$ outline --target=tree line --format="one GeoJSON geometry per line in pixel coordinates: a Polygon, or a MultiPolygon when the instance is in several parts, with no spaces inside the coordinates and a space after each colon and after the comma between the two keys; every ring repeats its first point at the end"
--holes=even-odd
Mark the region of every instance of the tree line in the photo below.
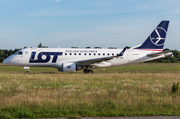
{"type": "Polygon", "coordinates": [[[11,50],[13,49],[7,50],[1,50],[0,48],[0,63],[2,63],[4,59],[5,59],[9,56],[13,54],[19,50],[20,50],[22,49],[17,49],[11,50]]]}

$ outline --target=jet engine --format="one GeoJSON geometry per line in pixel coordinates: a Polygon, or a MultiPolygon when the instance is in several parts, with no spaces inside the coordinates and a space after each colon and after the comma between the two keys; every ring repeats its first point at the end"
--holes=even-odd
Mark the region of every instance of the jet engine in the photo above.
{"type": "Polygon", "coordinates": [[[78,70],[81,70],[82,68],[83,67],[76,65],[78,64],[72,63],[63,63],[62,66],[62,68],[58,68],[58,71],[65,72],[74,72],[78,70]]]}

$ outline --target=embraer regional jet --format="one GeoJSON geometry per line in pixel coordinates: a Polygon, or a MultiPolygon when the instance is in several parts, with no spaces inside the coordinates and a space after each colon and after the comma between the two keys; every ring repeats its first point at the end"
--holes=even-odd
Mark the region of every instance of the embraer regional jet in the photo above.
{"type": "Polygon", "coordinates": [[[7,65],[20,66],[24,67],[25,70],[26,68],[26,73],[29,73],[29,67],[53,67],[58,69],[58,71],[65,72],[74,72],[78,70],[84,70],[83,73],[93,73],[93,68],[99,68],[114,67],[131,64],[162,58],[172,56],[172,50],[167,51],[163,51],[163,48],[168,28],[169,22],[170,21],[162,21],[155,29],[145,41],[143,44],[129,49],[126,47],[123,49],[83,49],[61,48],[28,48],[20,50],[14,54],[10,56],[3,61],[3,63],[7,65]]]}

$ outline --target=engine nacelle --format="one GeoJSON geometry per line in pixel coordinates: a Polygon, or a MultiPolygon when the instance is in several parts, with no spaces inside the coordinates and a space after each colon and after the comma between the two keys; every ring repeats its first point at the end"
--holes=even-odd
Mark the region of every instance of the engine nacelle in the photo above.
{"type": "Polygon", "coordinates": [[[81,70],[83,68],[81,66],[77,66],[77,64],[73,63],[63,63],[62,66],[62,68],[58,68],[58,71],[67,72],[74,72],[78,70],[81,70]]]}

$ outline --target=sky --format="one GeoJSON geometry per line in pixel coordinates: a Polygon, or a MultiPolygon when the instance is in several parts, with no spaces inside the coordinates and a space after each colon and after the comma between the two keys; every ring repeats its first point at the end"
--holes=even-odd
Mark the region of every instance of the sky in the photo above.
{"type": "Polygon", "coordinates": [[[163,20],[169,20],[170,23],[164,47],[165,48],[180,50],[180,6],[180,0],[0,0],[0,49],[11,49],[29,47],[37,47],[40,42],[43,46],[54,47],[52,48],[59,47],[65,48],[76,47],[83,48],[88,46],[91,47],[100,47],[104,48],[111,47],[123,48],[126,46],[132,47],[143,43],[146,39],[159,23],[163,20]]]}

